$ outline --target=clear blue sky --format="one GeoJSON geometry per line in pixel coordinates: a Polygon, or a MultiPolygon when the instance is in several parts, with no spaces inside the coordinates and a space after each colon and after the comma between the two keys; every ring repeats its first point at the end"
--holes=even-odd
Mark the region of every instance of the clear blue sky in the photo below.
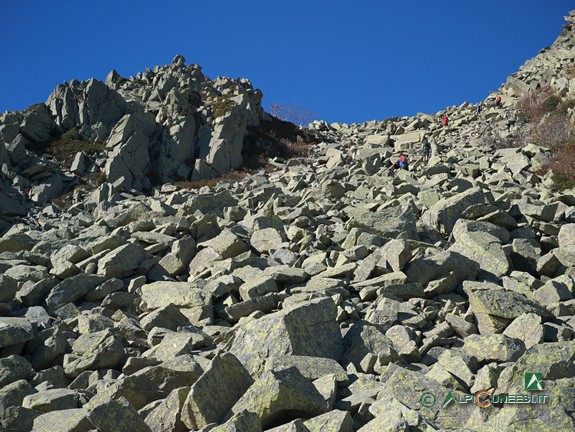
{"type": "Polygon", "coordinates": [[[295,104],[317,113],[321,119],[351,123],[424,112],[434,113],[448,106],[483,99],[522,64],[556,39],[564,23],[563,17],[575,4],[566,0],[397,1],[367,0],[363,1],[317,0],[276,2],[259,0],[117,1],[39,0],[17,1],[3,0],[1,5],[0,48],[0,111],[21,109],[46,99],[57,84],[74,79],[102,78],[113,68],[126,77],[146,68],[169,63],[175,54],[182,53],[189,63],[199,63],[210,78],[218,76],[245,77],[263,91],[266,109],[272,103],[295,104]]]}

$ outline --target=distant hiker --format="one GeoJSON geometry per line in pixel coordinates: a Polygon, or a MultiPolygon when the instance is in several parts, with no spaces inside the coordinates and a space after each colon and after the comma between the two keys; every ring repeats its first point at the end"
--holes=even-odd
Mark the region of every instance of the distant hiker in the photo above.
{"type": "Polygon", "coordinates": [[[444,114],[442,118],[442,120],[443,126],[447,127],[449,123],[449,119],[447,115],[448,114],[444,114]]]}
{"type": "Polygon", "coordinates": [[[423,145],[423,150],[422,154],[423,158],[423,162],[427,163],[429,160],[430,159],[432,150],[431,149],[431,145],[428,140],[424,140],[423,145]]]}
{"type": "Polygon", "coordinates": [[[399,158],[393,165],[393,169],[402,169],[409,170],[408,158],[405,154],[401,153],[399,158]]]}
{"type": "Polygon", "coordinates": [[[482,110],[482,106],[481,102],[478,102],[476,105],[476,114],[478,115],[480,114],[482,110]]]}
{"type": "Polygon", "coordinates": [[[497,95],[495,102],[496,103],[496,107],[499,108],[501,107],[502,103],[501,96],[499,95],[497,95]]]}

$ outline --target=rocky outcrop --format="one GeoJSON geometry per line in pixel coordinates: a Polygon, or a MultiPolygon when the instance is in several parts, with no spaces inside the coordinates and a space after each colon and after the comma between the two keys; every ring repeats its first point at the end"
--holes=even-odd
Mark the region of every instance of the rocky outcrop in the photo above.
{"type": "Polygon", "coordinates": [[[120,192],[132,189],[148,193],[154,185],[181,180],[200,180],[214,177],[243,167],[248,128],[257,126],[264,115],[261,105],[262,94],[245,79],[219,78],[213,81],[203,75],[198,65],[186,65],[182,56],[177,56],[171,64],[146,71],[128,79],[121,77],[116,71],[111,72],[105,83],[95,79],[83,82],[73,81],[59,85],[44,103],[39,103],[20,113],[5,113],[0,119],[0,164],[12,185],[2,185],[0,192],[6,204],[0,212],[7,216],[26,213],[25,204],[28,199],[37,204],[43,204],[70,192],[80,183],[89,186],[76,188],[75,200],[83,199],[84,190],[93,189],[93,183],[105,181],[120,192]],[[77,155],[74,160],[67,160],[70,152],[77,155]]]}

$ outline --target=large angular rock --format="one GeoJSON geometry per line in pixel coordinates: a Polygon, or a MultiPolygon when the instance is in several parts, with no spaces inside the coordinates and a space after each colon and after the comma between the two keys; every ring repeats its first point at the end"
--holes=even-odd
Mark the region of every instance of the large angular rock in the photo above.
{"type": "Polygon", "coordinates": [[[231,409],[229,417],[245,410],[253,412],[258,416],[264,428],[281,419],[283,423],[290,418],[302,416],[312,417],[326,412],[328,408],[323,397],[312,384],[302,376],[296,368],[291,368],[280,371],[267,371],[253,384],[231,409]]]}
{"type": "Polygon", "coordinates": [[[450,250],[460,254],[479,264],[480,268],[480,272],[491,278],[497,279],[507,274],[511,268],[511,264],[509,259],[502,247],[500,238],[495,236],[484,230],[472,231],[468,229],[462,229],[458,230],[459,224],[466,224],[462,221],[458,221],[454,226],[453,233],[456,241],[450,250]]]}
{"type": "Polygon", "coordinates": [[[28,379],[32,372],[32,365],[22,357],[13,355],[0,359],[0,388],[22,379],[28,379]]]}
{"type": "Polygon", "coordinates": [[[480,269],[480,264],[452,250],[448,250],[428,257],[413,259],[406,268],[405,273],[409,282],[415,282],[424,285],[431,281],[443,278],[451,273],[458,284],[467,279],[474,278],[478,273],[480,269]]]}
{"type": "Polygon", "coordinates": [[[245,431],[256,432],[261,432],[263,429],[258,415],[252,412],[245,410],[233,416],[225,423],[210,430],[213,432],[241,432],[245,431]]]}
{"type": "Polygon", "coordinates": [[[20,127],[20,133],[29,140],[33,142],[40,143],[47,141],[50,137],[55,125],[50,112],[46,105],[43,103],[34,105],[32,109],[26,112],[24,119],[20,127]]]}
{"type": "Polygon", "coordinates": [[[55,310],[68,303],[73,303],[104,282],[106,278],[104,276],[88,274],[79,274],[64,280],[53,288],[45,301],[47,305],[51,310],[55,310]]]}
{"type": "Polygon", "coordinates": [[[46,103],[55,119],[56,124],[65,130],[71,129],[78,126],[84,126],[90,136],[90,127],[99,123],[110,129],[128,110],[128,104],[116,91],[106,86],[102,81],[92,79],[81,83],[75,80],[67,84],[62,84],[57,87],[48,98],[46,103]]]}
{"type": "MultiPolygon", "coordinates": [[[[455,397],[462,397],[461,393],[453,391],[434,380],[425,376],[421,373],[395,366],[387,372],[382,381],[387,396],[394,398],[402,404],[407,407],[418,412],[428,422],[444,430],[453,430],[461,427],[471,415],[472,411],[468,409],[465,405],[452,403],[448,408],[443,408],[442,404],[446,399],[447,395],[451,391],[455,397]],[[421,402],[423,395],[432,393],[436,401],[432,404],[423,406],[421,402]]],[[[430,402],[433,400],[427,397],[426,402],[430,402]]]]}
{"type": "Polygon", "coordinates": [[[25,233],[17,232],[11,233],[9,232],[0,238],[0,253],[5,252],[15,252],[23,250],[31,250],[36,243],[29,235],[25,233]]]}
{"type": "Polygon", "coordinates": [[[504,330],[503,334],[509,337],[522,340],[524,343],[527,349],[544,341],[544,329],[543,327],[541,317],[533,313],[525,313],[514,319],[512,323],[504,330]]]}
{"type": "Polygon", "coordinates": [[[123,278],[131,275],[137,270],[141,263],[151,256],[143,249],[138,246],[131,243],[125,245],[115,249],[98,260],[98,274],[104,275],[108,278],[116,277],[117,278],[123,278]]]}
{"type": "Polygon", "coordinates": [[[97,369],[117,367],[125,354],[120,338],[110,330],[101,331],[80,336],[74,343],[72,347],[73,354],[66,354],[64,361],[64,366],[67,376],[75,378],[82,372],[89,369],[93,370],[97,369]]]}
{"type": "Polygon", "coordinates": [[[336,319],[336,306],[330,298],[323,298],[304,303],[297,304],[291,307],[255,320],[249,321],[239,327],[228,344],[229,351],[235,355],[246,367],[251,374],[257,374],[261,372],[266,358],[275,355],[285,355],[289,354],[331,358],[338,360],[342,354],[343,346],[341,334],[336,319]]]}
{"type": "MultiPolygon", "coordinates": [[[[187,358],[187,355],[192,353],[193,350],[203,347],[209,344],[210,338],[198,331],[192,332],[188,331],[174,332],[166,330],[166,334],[162,338],[160,343],[158,343],[148,350],[143,353],[143,357],[152,358],[165,362],[181,357],[187,358]]],[[[198,373],[197,363],[193,363],[188,366],[189,372],[198,373]]]]}
{"type": "Polygon", "coordinates": [[[0,303],[9,301],[14,299],[15,296],[18,291],[18,285],[15,280],[9,277],[10,276],[0,275],[0,303]]]}
{"type": "Polygon", "coordinates": [[[149,427],[125,398],[120,398],[88,408],[87,416],[90,421],[99,431],[120,432],[131,432],[135,431],[148,432],[152,431],[149,427]]]}
{"type": "Polygon", "coordinates": [[[315,380],[329,375],[333,375],[338,383],[347,381],[347,374],[340,364],[335,359],[308,356],[286,355],[282,356],[273,356],[268,359],[266,365],[266,370],[280,370],[292,367],[296,367],[305,378],[311,380],[315,380]]]}
{"type": "Polygon", "coordinates": [[[20,406],[25,397],[26,397],[37,392],[27,380],[22,379],[6,385],[0,388],[0,413],[13,406],[20,406]]]}
{"type": "Polygon", "coordinates": [[[145,421],[151,430],[153,432],[161,432],[165,431],[180,432],[185,432],[188,430],[182,421],[181,416],[181,411],[185,400],[189,392],[189,387],[182,387],[175,389],[156,407],[145,417],[145,421]]]}
{"type": "Polygon", "coordinates": [[[74,408],[48,412],[36,417],[33,423],[33,431],[44,432],[88,432],[93,430],[94,426],[88,419],[86,411],[80,408],[74,408]]]}
{"type": "Polygon", "coordinates": [[[500,375],[497,385],[498,393],[510,393],[524,390],[524,383],[525,373],[537,372],[542,374],[544,382],[549,381],[558,380],[564,378],[572,378],[575,374],[575,345],[571,341],[567,342],[546,343],[535,345],[526,351],[518,361],[508,366],[500,375]]]}
{"type": "Polygon", "coordinates": [[[446,234],[450,234],[458,219],[460,219],[464,210],[473,205],[484,203],[485,197],[482,189],[477,186],[466,191],[443,200],[439,201],[435,204],[426,212],[422,215],[422,221],[431,228],[435,228],[442,233],[446,234]]]}
{"type": "Polygon", "coordinates": [[[410,207],[403,208],[399,206],[387,208],[374,212],[370,212],[363,209],[361,210],[357,209],[351,212],[352,219],[351,226],[359,228],[373,234],[388,238],[414,239],[418,239],[416,224],[416,217],[410,207]]]}
{"type": "Polygon", "coordinates": [[[254,231],[250,239],[250,243],[254,249],[261,253],[268,253],[276,250],[282,247],[283,243],[286,239],[284,232],[279,230],[275,228],[270,227],[259,230],[254,231]]]}
{"type": "Polygon", "coordinates": [[[570,246],[575,246],[575,223],[568,224],[562,225],[559,231],[558,238],[559,248],[566,248],[570,246]]]}
{"type": "Polygon", "coordinates": [[[411,249],[406,241],[396,239],[390,241],[383,246],[381,250],[381,254],[382,258],[393,271],[397,272],[403,270],[403,268],[409,261],[412,257],[412,253],[411,249]]]}
{"type": "Polygon", "coordinates": [[[385,366],[391,362],[400,359],[393,346],[392,342],[378,326],[362,321],[357,321],[346,334],[344,341],[346,349],[342,358],[342,364],[346,365],[351,362],[357,370],[367,373],[373,373],[375,367],[385,366]]]}
{"type": "Polygon", "coordinates": [[[311,432],[320,432],[324,431],[335,432],[353,432],[353,422],[352,417],[349,412],[338,410],[334,410],[312,418],[303,422],[304,426],[311,432]]]}
{"type": "Polygon", "coordinates": [[[140,289],[144,309],[150,311],[167,306],[172,304],[180,308],[191,309],[211,309],[211,296],[192,283],[184,282],[154,282],[149,284],[143,285],[140,289]]]}
{"type": "Polygon", "coordinates": [[[220,234],[212,239],[202,243],[200,246],[210,247],[224,259],[231,258],[249,250],[247,246],[236,234],[229,230],[223,230],[220,234]]]}
{"type": "Polygon", "coordinates": [[[63,389],[50,389],[26,396],[22,403],[22,407],[33,409],[37,411],[44,412],[56,411],[79,408],[80,395],[75,390],[63,389]]]}
{"type": "Polygon", "coordinates": [[[26,342],[30,340],[35,336],[36,328],[28,319],[22,318],[0,317],[0,348],[2,348],[26,342]]]}
{"type": "Polygon", "coordinates": [[[229,353],[223,353],[213,359],[210,366],[198,380],[193,385],[185,401],[182,411],[182,420],[189,429],[200,429],[211,423],[219,423],[233,406],[254,382],[248,372],[235,356],[229,353]]]}
{"type": "Polygon", "coordinates": [[[166,306],[161,307],[151,312],[140,320],[140,323],[143,329],[150,332],[154,327],[159,327],[175,331],[177,331],[178,327],[185,327],[191,325],[190,320],[173,304],[171,303],[166,306]]]}
{"type": "Polygon", "coordinates": [[[545,319],[550,319],[552,316],[550,312],[538,304],[530,300],[526,297],[518,292],[506,290],[497,285],[486,282],[485,283],[466,281],[464,284],[464,291],[468,294],[469,298],[470,307],[474,314],[481,334],[501,333],[514,319],[525,313],[533,313],[540,316],[545,319]]]}
{"type": "Polygon", "coordinates": [[[466,338],[464,343],[463,350],[465,353],[476,357],[480,361],[511,362],[517,360],[525,351],[525,344],[519,339],[514,339],[502,334],[489,334],[487,335],[471,335],[466,338]]]}

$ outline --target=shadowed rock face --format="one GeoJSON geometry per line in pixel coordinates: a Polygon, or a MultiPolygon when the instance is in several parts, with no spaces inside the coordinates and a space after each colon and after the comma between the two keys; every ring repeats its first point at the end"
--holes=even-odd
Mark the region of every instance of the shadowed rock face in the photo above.
{"type": "Polygon", "coordinates": [[[575,100],[575,79],[568,72],[575,58],[574,15],[555,44],[530,61],[501,88],[503,108],[486,99],[482,113],[468,103],[436,113],[349,125],[315,121],[305,130],[317,140],[307,158],[270,160],[270,168],[192,190],[170,184],[175,179],[197,179],[231,170],[245,162],[242,144],[257,142],[261,135],[245,136],[267,118],[261,109],[261,94],[245,80],[209,79],[178,55],[170,65],[149,69],[128,80],[113,71],[105,81],[69,82],[58,87],[45,104],[0,116],[0,429],[78,431],[234,431],[531,430],[575,430],[573,400],[575,345],[575,191],[558,191],[539,169],[551,153],[533,143],[513,147],[526,125],[516,107],[520,91],[549,83],[565,101],[575,100]],[[449,394],[458,399],[482,389],[496,396],[521,394],[546,395],[550,404],[494,405],[487,410],[447,400],[449,394]],[[388,171],[399,151],[408,153],[411,170],[388,171]],[[541,391],[531,393],[525,386],[525,373],[541,374],[541,391]],[[50,199],[66,190],[74,193],[69,209],[50,199]],[[431,142],[432,157],[426,165],[420,159],[423,139],[431,142]],[[65,167],[42,153],[61,155],[75,146],[65,167]],[[448,129],[436,120],[446,112],[451,120],[448,129]]]}

